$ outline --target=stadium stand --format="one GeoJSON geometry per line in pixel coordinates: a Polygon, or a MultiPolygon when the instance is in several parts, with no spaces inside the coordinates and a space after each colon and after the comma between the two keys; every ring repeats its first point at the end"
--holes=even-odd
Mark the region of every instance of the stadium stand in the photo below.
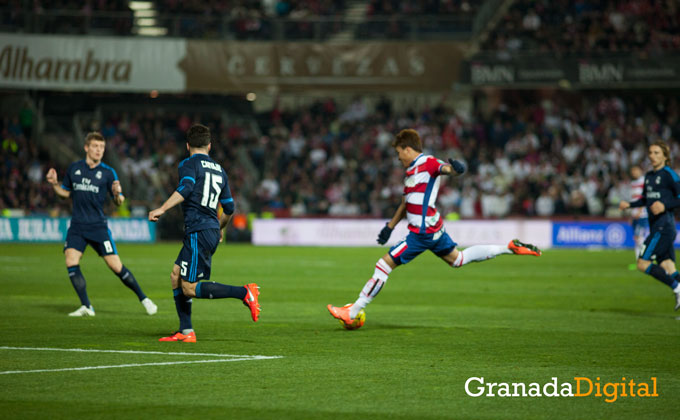
{"type": "Polygon", "coordinates": [[[389,102],[379,102],[375,109],[362,109],[356,102],[344,111],[333,113],[332,100],[320,101],[307,108],[285,115],[270,127],[264,162],[271,162],[259,191],[260,205],[268,209],[285,208],[293,215],[312,214],[389,216],[401,198],[399,166],[390,147],[393,133],[403,128],[414,127],[419,131],[429,152],[441,157],[454,156],[463,158],[469,166],[469,176],[462,178],[462,188],[455,182],[448,183],[442,190],[439,202],[444,212],[458,212],[462,217],[549,216],[557,215],[592,216],[619,215],[612,207],[627,194],[626,174],[630,165],[639,163],[645,158],[645,144],[656,139],[670,140],[680,133],[678,122],[678,103],[674,96],[615,95],[611,92],[540,99],[515,92],[499,99],[498,103],[488,109],[477,109],[467,116],[441,104],[432,108],[391,112],[389,102]]]}
{"type": "Polygon", "coordinates": [[[531,51],[548,51],[554,54],[577,54],[581,56],[587,56],[591,54],[609,54],[621,52],[634,52],[648,54],[655,54],[680,48],[680,8],[676,2],[655,0],[623,1],[607,1],[587,0],[575,2],[563,0],[554,1],[540,0],[518,0],[513,3],[509,11],[489,37],[483,46],[483,50],[492,51],[500,56],[531,51]]]}
{"type": "MultiPolygon", "coordinates": [[[[33,2],[2,0],[0,4],[0,22],[3,30],[14,32],[105,35],[125,36],[130,35],[166,36],[209,39],[260,40],[325,40],[348,41],[355,39],[434,39],[470,36],[481,3],[463,0],[449,1],[371,1],[290,0],[266,1],[196,0],[188,1],[167,0],[115,1],[92,0],[84,2],[65,0],[37,0],[33,2]]],[[[488,1],[484,3],[498,3],[502,0],[488,1]]]]}
{"type": "Polygon", "coordinates": [[[84,2],[65,0],[37,0],[33,2],[26,2],[3,0],[0,4],[0,14],[3,28],[36,33],[83,34],[102,35],[167,35],[196,38],[273,39],[273,37],[291,39],[325,38],[341,28],[339,17],[344,13],[345,1],[298,0],[262,1],[196,0],[190,1],[162,0],[137,2],[124,0],[108,1],[95,0],[84,2]]]}
{"type": "MultiPolygon", "coordinates": [[[[221,95],[165,95],[152,101],[146,94],[30,93],[23,109],[2,115],[1,208],[25,214],[68,214],[68,205],[56,199],[43,180],[47,167],[63,165],[58,156],[36,132],[48,132],[75,156],[83,154],[79,142],[87,131],[100,130],[109,141],[106,160],[118,170],[129,198],[129,212],[141,217],[177,186],[175,166],[184,156],[183,134],[192,121],[207,124],[216,135],[215,158],[227,165],[239,213],[271,212],[280,216],[314,216],[389,217],[401,198],[401,170],[390,146],[393,133],[410,126],[419,130],[429,153],[465,160],[470,173],[459,182],[444,183],[439,200],[441,211],[464,218],[522,216],[620,216],[615,203],[627,195],[628,167],[644,161],[646,143],[658,139],[675,140],[680,133],[676,91],[654,92],[647,90],[560,90],[553,88],[541,90],[484,89],[469,91],[470,109],[458,109],[448,100],[430,105],[404,106],[391,97],[362,94],[351,99],[323,94],[305,105],[255,112],[241,96],[238,101],[221,95]],[[36,130],[34,120],[43,118],[42,130],[36,130]]],[[[486,4],[462,1],[355,2],[305,1],[253,2],[160,0],[148,3],[151,10],[164,10],[155,20],[168,34],[192,38],[283,39],[318,39],[318,27],[307,31],[302,21],[326,16],[330,25],[322,38],[348,32],[344,24],[334,24],[358,10],[362,17],[349,33],[357,38],[399,38],[414,35],[403,27],[391,32],[369,19],[398,22],[408,17],[476,15],[486,4]],[[266,22],[297,20],[295,25],[282,33],[266,22]]],[[[514,1],[481,48],[506,57],[514,51],[546,51],[568,54],[673,51],[678,50],[678,7],[651,0],[631,2],[555,1],[514,1]]],[[[30,3],[0,0],[1,24],[5,30],[45,33],[132,34],[139,28],[130,2],[43,0],[30,3]]],[[[675,157],[680,152],[676,143],[671,141],[675,157]]]]}
{"type": "MultiPolygon", "coordinates": [[[[138,217],[153,207],[177,185],[175,166],[184,156],[183,133],[194,120],[209,125],[218,139],[213,150],[217,160],[227,164],[240,213],[269,211],[281,216],[361,216],[388,217],[401,198],[401,169],[390,146],[393,133],[405,127],[415,127],[423,137],[426,149],[437,156],[462,158],[469,166],[469,176],[444,184],[439,201],[443,214],[458,213],[462,218],[521,216],[619,216],[614,208],[620,198],[627,196],[627,173],[629,166],[645,160],[644,144],[657,139],[671,140],[680,134],[676,95],[646,95],[638,93],[612,93],[552,95],[548,98],[531,97],[525,92],[505,92],[501,98],[485,98],[494,105],[475,108],[469,116],[442,104],[429,108],[394,111],[394,104],[384,97],[369,108],[359,96],[343,109],[330,97],[296,109],[277,110],[259,117],[262,126],[254,128],[245,120],[230,121],[218,112],[207,113],[171,110],[160,107],[146,111],[121,111],[103,101],[97,118],[87,121],[82,132],[98,129],[108,138],[108,160],[118,169],[129,197],[131,211],[138,217]]],[[[29,214],[53,214],[65,211],[42,181],[51,159],[25,135],[18,115],[3,119],[3,207],[24,209],[29,214]],[[31,168],[22,174],[20,167],[31,168]]],[[[680,152],[675,142],[672,151],[680,152]]]]}

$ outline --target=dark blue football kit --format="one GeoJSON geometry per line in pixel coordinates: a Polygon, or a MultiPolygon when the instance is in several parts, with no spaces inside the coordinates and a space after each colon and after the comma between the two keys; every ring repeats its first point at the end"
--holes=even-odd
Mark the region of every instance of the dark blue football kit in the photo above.
{"type": "Polygon", "coordinates": [[[639,258],[650,261],[655,260],[659,262],[669,259],[675,260],[675,253],[673,245],[677,234],[673,210],[680,205],[680,177],[668,165],[657,171],[650,171],[646,174],[641,198],[631,203],[631,207],[637,207],[646,206],[648,214],[650,229],[650,233],[645,242],[639,258]],[[663,202],[666,211],[655,216],[651,211],[650,206],[657,201],[663,202]]]}
{"type": "MultiPolygon", "coordinates": [[[[674,215],[674,209],[680,206],[680,178],[670,166],[665,166],[661,169],[649,171],[645,176],[644,185],[641,198],[631,203],[630,207],[637,207],[646,206],[649,218],[650,232],[643,245],[639,259],[656,263],[649,264],[645,272],[670,287],[677,295],[680,282],[680,274],[676,271],[670,274],[665,271],[659,264],[666,260],[671,260],[675,262],[674,242],[677,234],[674,215]],[[651,210],[651,206],[658,201],[663,203],[665,208],[664,212],[654,215],[651,210]]],[[[680,306],[680,294],[677,298],[676,311],[680,306]]]]}
{"type": "Polygon", "coordinates": [[[103,205],[109,197],[113,198],[112,191],[112,183],[118,179],[115,169],[103,163],[99,164],[91,169],[84,159],[73,163],[69,166],[61,186],[65,190],[70,191],[73,205],[72,216],[65,243],[64,248],[73,248],[83,253],[88,243],[100,256],[117,254],[116,247],[107,224],[107,219],[103,211],[103,205]]]}
{"type": "Polygon", "coordinates": [[[227,174],[222,167],[205,154],[197,153],[179,163],[179,185],[176,191],[183,196],[182,209],[184,214],[185,234],[183,246],[175,262],[180,268],[180,274],[183,279],[191,283],[210,279],[211,259],[218,246],[221,234],[217,211],[218,202],[222,205],[226,214],[233,214],[234,205],[228,184],[227,174]]]}

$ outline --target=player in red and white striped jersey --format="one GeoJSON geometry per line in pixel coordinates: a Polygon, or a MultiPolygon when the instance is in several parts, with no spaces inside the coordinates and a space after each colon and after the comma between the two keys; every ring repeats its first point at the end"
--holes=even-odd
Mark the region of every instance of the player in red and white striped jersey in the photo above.
{"type": "Polygon", "coordinates": [[[398,133],[392,145],[406,170],[404,193],[402,202],[392,218],[381,231],[377,242],[382,245],[386,243],[394,227],[405,217],[408,222],[409,234],[378,261],[372,278],[368,280],[355,303],[344,307],[326,306],[332,316],[349,324],[357,315],[380,292],[392,270],[399,265],[408,263],[424,251],[429,250],[455,268],[471,262],[482,261],[493,258],[499,254],[541,255],[541,251],[533,245],[523,243],[515,239],[506,246],[500,245],[480,245],[469,247],[462,251],[456,249],[456,244],[444,230],[442,218],[435,205],[441,179],[439,175],[461,175],[465,169],[462,163],[452,159],[446,163],[422,152],[422,143],[417,131],[407,128],[398,133]]]}

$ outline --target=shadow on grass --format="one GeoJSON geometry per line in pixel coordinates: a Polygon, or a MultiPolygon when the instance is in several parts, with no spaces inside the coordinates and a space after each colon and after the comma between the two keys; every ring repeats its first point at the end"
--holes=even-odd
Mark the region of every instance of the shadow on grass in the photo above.
{"type": "Polygon", "coordinates": [[[65,316],[79,308],[81,306],[75,302],[72,304],[45,304],[39,305],[42,307],[52,312],[53,312],[65,315],[65,316]]]}
{"type": "MultiPolygon", "coordinates": [[[[429,326],[417,325],[397,324],[393,324],[377,322],[373,322],[370,326],[371,329],[401,330],[426,330],[443,329],[446,327],[438,326],[429,326]]],[[[367,327],[363,327],[364,329],[367,327]]]]}
{"type": "Polygon", "coordinates": [[[653,313],[641,311],[637,311],[632,309],[626,308],[600,308],[598,309],[592,308],[588,311],[593,312],[605,312],[618,314],[637,317],[654,318],[672,318],[676,316],[675,314],[669,314],[653,313]]]}
{"type": "MultiPolygon", "coordinates": [[[[201,334],[199,330],[196,334],[198,343],[228,343],[251,344],[257,344],[259,341],[244,339],[234,339],[234,338],[225,336],[225,334],[201,334]]],[[[157,342],[161,338],[173,335],[176,331],[168,330],[156,330],[155,332],[147,331],[137,333],[136,335],[140,337],[149,337],[152,341],[157,342]]],[[[124,336],[124,331],[119,335],[124,336]]]]}

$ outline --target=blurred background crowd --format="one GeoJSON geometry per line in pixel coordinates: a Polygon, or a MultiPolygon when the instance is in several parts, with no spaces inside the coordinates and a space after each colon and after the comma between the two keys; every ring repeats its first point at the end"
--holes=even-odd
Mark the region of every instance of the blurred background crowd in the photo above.
{"type": "MultiPolygon", "coordinates": [[[[226,167],[239,210],[244,213],[269,211],[281,216],[358,216],[389,217],[401,201],[403,170],[391,145],[395,133],[404,128],[415,128],[422,137],[426,152],[442,159],[459,158],[469,167],[466,176],[443,181],[438,202],[444,214],[455,213],[462,217],[551,216],[568,215],[619,216],[614,208],[621,199],[628,197],[628,173],[631,165],[645,165],[647,143],[660,139],[670,142],[675,158],[680,157],[676,139],[680,133],[678,100],[675,94],[575,94],[527,97],[526,93],[506,92],[497,98],[478,94],[479,108],[460,113],[442,103],[435,106],[394,111],[394,104],[384,97],[370,101],[357,96],[343,109],[331,98],[320,99],[294,109],[277,109],[257,116],[258,125],[254,129],[246,124],[225,122],[218,114],[155,110],[131,112],[117,111],[87,122],[82,131],[99,130],[108,141],[106,158],[119,172],[131,204],[141,216],[164,199],[177,186],[177,165],[186,155],[184,133],[194,121],[208,125],[214,134],[213,157],[226,167]]],[[[32,215],[68,211],[67,203],[61,205],[43,180],[47,169],[54,164],[30,136],[31,112],[28,108],[17,115],[2,118],[2,161],[0,165],[0,208],[22,208],[32,215]]]]}
{"type": "Polygon", "coordinates": [[[509,57],[527,50],[550,52],[557,55],[574,54],[581,56],[599,53],[635,52],[641,54],[651,55],[680,48],[680,4],[674,0],[649,0],[607,1],[585,0],[574,1],[562,0],[516,0],[512,5],[485,44],[484,49],[493,51],[500,57],[509,57]]]}
{"type": "MultiPolygon", "coordinates": [[[[23,91],[19,103],[1,117],[0,207],[7,215],[69,215],[70,203],[58,199],[43,178],[48,168],[56,167],[61,179],[69,162],[83,157],[82,140],[88,131],[101,131],[108,141],[105,161],[117,169],[129,202],[117,213],[141,217],[164,200],[177,186],[177,165],[186,155],[184,132],[196,121],[209,126],[214,134],[213,157],[226,168],[239,213],[296,217],[391,217],[402,197],[403,170],[390,143],[400,129],[415,128],[423,139],[425,152],[441,159],[458,158],[469,168],[465,176],[442,181],[438,204],[442,213],[449,218],[560,217],[621,217],[617,202],[630,197],[629,172],[632,165],[646,166],[646,145],[660,138],[670,144],[675,168],[680,167],[678,90],[622,89],[573,90],[566,88],[522,89],[467,88],[468,103],[455,100],[455,87],[435,100],[407,100],[404,96],[385,94],[336,95],[329,93],[274,100],[269,108],[255,107],[241,95],[182,95],[102,94],[23,91]],[[61,148],[57,159],[43,137],[48,131],[61,148]]],[[[0,0],[0,26],[13,32],[131,35],[140,30],[135,3],[145,3],[144,9],[164,35],[228,39],[319,39],[318,25],[324,25],[321,38],[349,36],[352,40],[425,36],[428,30],[448,33],[461,18],[470,17],[463,25],[470,29],[489,4],[502,11],[469,49],[509,60],[524,52],[543,52],[557,56],[632,53],[641,58],[680,50],[680,5],[675,0],[577,1],[526,0],[473,2],[462,0],[373,0],[369,2],[314,0],[165,0],[145,1],[0,0]],[[421,19],[430,23],[417,28],[409,26],[421,19]],[[270,23],[284,18],[283,28],[270,23]]]]}

